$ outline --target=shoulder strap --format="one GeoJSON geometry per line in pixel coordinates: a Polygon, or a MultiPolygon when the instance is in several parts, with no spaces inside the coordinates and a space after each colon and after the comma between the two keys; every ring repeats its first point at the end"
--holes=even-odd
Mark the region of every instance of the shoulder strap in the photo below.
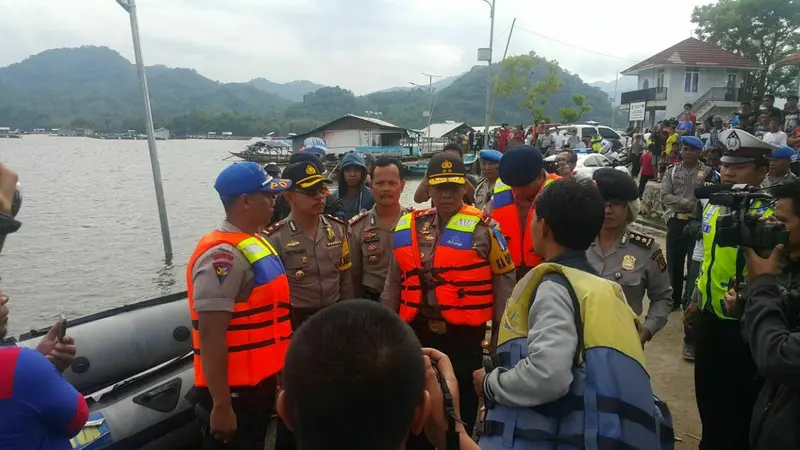
{"type": "Polygon", "coordinates": [[[584,334],[580,304],[576,294],[569,281],[565,276],[559,273],[551,273],[544,276],[532,294],[531,306],[535,300],[538,289],[544,281],[552,281],[566,288],[570,296],[573,305],[574,313],[574,319],[578,338],[576,349],[573,360],[573,367],[579,367],[580,361],[584,360],[585,351],[584,340],[584,334]]]}

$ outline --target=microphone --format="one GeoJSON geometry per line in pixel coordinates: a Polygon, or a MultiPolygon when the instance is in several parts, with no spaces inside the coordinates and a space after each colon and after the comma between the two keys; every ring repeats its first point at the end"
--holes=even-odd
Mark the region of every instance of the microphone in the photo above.
{"type": "Polygon", "coordinates": [[[712,184],[710,185],[706,185],[696,188],[694,192],[695,198],[700,199],[708,199],[713,194],[725,191],[729,191],[733,188],[734,184],[712,184]]]}

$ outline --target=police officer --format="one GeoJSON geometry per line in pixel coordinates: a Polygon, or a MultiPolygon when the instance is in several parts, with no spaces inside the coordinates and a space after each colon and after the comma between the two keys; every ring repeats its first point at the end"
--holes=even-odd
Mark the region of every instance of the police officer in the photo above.
{"type": "Polygon", "coordinates": [[[679,309],[682,303],[682,299],[684,275],[690,262],[691,253],[694,243],[691,238],[684,233],[684,229],[689,223],[689,219],[697,200],[694,194],[695,189],[711,179],[713,175],[713,169],[698,160],[704,145],[700,139],[694,136],[681,136],[680,140],[682,147],[683,161],[668,167],[663,176],[661,187],[661,201],[668,208],[666,246],[668,269],[673,290],[673,309],[679,309]]]}
{"type": "Polygon", "coordinates": [[[288,320],[289,314],[289,284],[283,267],[272,245],[255,235],[271,215],[275,196],[289,186],[289,182],[269,177],[256,162],[232,164],[220,173],[215,184],[226,213],[226,219],[219,228],[201,239],[191,257],[187,269],[188,296],[192,321],[195,384],[197,391],[196,411],[203,430],[204,449],[263,449],[267,425],[273,410],[276,388],[276,374],[282,369],[291,331],[288,320]]]}
{"type": "MultiPolygon", "coordinates": [[[[466,424],[467,433],[471,433],[477,413],[478,399],[472,385],[472,372],[482,366],[482,342],[485,337],[485,323],[491,320],[497,325],[515,284],[514,266],[503,237],[495,222],[475,208],[464,204],[463,199],[466,189],[465,165],[458,156],[443,151],[431,157],[427,171],[430,194],[437,207],[406,214],[400,219],[393,235],[393,257],[381,299],[382,304],[395,311],[411,325],[423,346],[436,348],[449,355],[453,363],[461,394],[461,418],[466,424]]],[[[433,449],[423,437],[409,440],[407,449],[433,449]]],[[[496,334],[500,327],[494,326],[492,342],[496,342],[496,334]]]]}
{"type": "Polygon", "coordinates": [[[660,247],[653,238],[630,231],[627,226],[637,218],[640,207],[637,184],[625,173],[613,168],[602,168],[594,172],[593,178],[605,202],[605,220],[598,236],[586,252],[588,260],[601,277],[616,282],[621,285],[628,303],[637,315],[641,315],[643,311],[643,297],[647,294],[649,301],[648,312],[643,327],[639,330],[642,346],[666,325],[668,316],[672,310],[672,297],[673,289],[670,285],[666,262],[660,247]]]}
{"type": "MultiPolygon", "coordinates": [[[[291,209],[289,215],[266,230],[265,237],[275,248],[286,270],[290,288],[291,310],[291,327],[295,331],[313,314],[336,302],[354,298],[353,284],[350,272],[351,266],[347,224],[334,216],[324,214],[327,191],[323,172],[315,161],[307,160],[291,164],[284,169],[283,174],[293,185],[283,194],[291,209]]],[[[293,435],[283,422],[278,420],[275,450],[294,450],[296,446],[293,435]]]]}
{"type": "Polygon", "coordinates": [[[405,168],[397,158],[381,157],[374,162],[372,192],[375,202],[373,208],[350,219],[352,273],[355,296],[359,298],[366,298],[378,301],[383,290],[392,255],[391,250],[392,246],[391,235],[400,217],[411,210],[400,206],[400,197],[405,186],[405,168]]]}
{"type": "Polygon", "coordinates": [[[326,191],[322,175],[317,165],[311,162],[301,162],[287,166],[282,175],[291,181],[292,185],[283,195],[292,207],[289,216],[265,230],[266,237],[278,252],[281,260],[286,269],[291,290],[292,318],[292,328],[296,329],[313,314],[325,307],[338,301],[354,298],[353,284],[349,270],[352,266],[348,240],[347,224],[332,216],[323,214],[326,191]]]}
{"type": "Polygon", "coordinates": [[[499,177],[499,163],[503,154],[496,150],[484,149],[479,152],[480,169],[483,176],[476,186],[475,193],[475,207],[481,209],[491,201],[494,188],[499,177]]]}
{"type": "MultiPolygon", "coordinates": [[[[709,203],[703,209],[702,232],[704,256],[695,294],[685,314],[685,322],[692,325],[695,331],[695,387],[698,409],[703,429],[700,449],[748,450],[748,431],[757,388],[753,382],[756,369],[747,344],[742,338],[740,322],[741,306],[734,291],[729,288],[744,277],[742,249],[719,246],[716,241],[717,219],[727,208],[709,203]]],[[[728,148],[723,154],[721,176],[723,184],[743,184],[759,186],[767,173],[768,161],[766,157],[777,147],[767,143],[740,129],[730,129],[720,133],[719,139],[728,148]]],[[[768,203],[756,201],[748,213],[763,217],[771,216],[774,212],[768,203]]]]}
{"type": "MultiPolygon", "coordinates": [[[[312,162],[316,167],[318,172],[324,176],[323,182],[330,185],[332,181],[326,177],[326,170],[324,165],[317,153],[310,151],[303,151],[301,152],[293,153],[289,161],[290,164],[301,162],[312,162]]],[[[290,215],[291,208],[287,200],[282,195],[277,198],[274,212],[270,224],[272,224],[284,219],[290,215]]],[[[325,204],[325,209],[323,213],[336,216],[343,208],[342,203],[333,195],[326,191],[325,204]]]]}
{"type": "Polygon", "coordinates": [[[484,207],[483,211],[497,221],[507,241],[513,261],[517,269],[517,280],[521,279],[529,270],[537,265],[542,260],[533,252],[533,242],[531,236],[531,223],[534,213],[534,202],[542,188],[560,177],[543,171],[543,159],[538,149],[528,145],[522,145],[509,150],[502,156],[499,166],[500,180],[496,183],[491,202],[484,207]]]}
{"type": "Polygon", "coordinates": [[[596,133],[590,137],[590,146],[591,150],[595,153],[600,153],[603,148],[603,144],[604,138],[598,133],[596,133]]]}

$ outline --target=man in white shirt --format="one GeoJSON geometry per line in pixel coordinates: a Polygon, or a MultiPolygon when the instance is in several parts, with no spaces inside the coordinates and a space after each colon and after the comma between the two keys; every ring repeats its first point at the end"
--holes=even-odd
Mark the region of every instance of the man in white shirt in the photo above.
{"type": "Polygon", "coordinates": [[[769,124],[769,132],[765,133],[763,137],[763,141],[777,146],[782,147],[787,145],[787,134],[783,131],[780,130],[781,123],[782,121],[780,117],[771,117],[769,124]]]}
{"type": "Polygon", "coordinates": [[[562,149],[564,142],[564,137],[558,132],[559,131],[554,129],[551,134],[550,136],[551,142],[551,147],[555,147],[556,151],[560,151],[562,149]]]}

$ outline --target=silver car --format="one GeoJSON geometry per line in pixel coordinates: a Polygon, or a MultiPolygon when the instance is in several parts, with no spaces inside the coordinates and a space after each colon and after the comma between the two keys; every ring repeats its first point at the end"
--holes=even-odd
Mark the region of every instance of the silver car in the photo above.
{"type": "MultiPolygon", "coordinates": [[[[604,155],[593,153],[578,153],[578,160],[575,168],[572,174],[579,175],[583,175],[591,178],[595,170],[605,167],[612,167],[625,173],[630,176],[630,172],[627,166],[614,163],[611,159],[604,155]]],[[[544,159],[546,166],[556,168],[556,155],[551,155],[544,159]]]]}

